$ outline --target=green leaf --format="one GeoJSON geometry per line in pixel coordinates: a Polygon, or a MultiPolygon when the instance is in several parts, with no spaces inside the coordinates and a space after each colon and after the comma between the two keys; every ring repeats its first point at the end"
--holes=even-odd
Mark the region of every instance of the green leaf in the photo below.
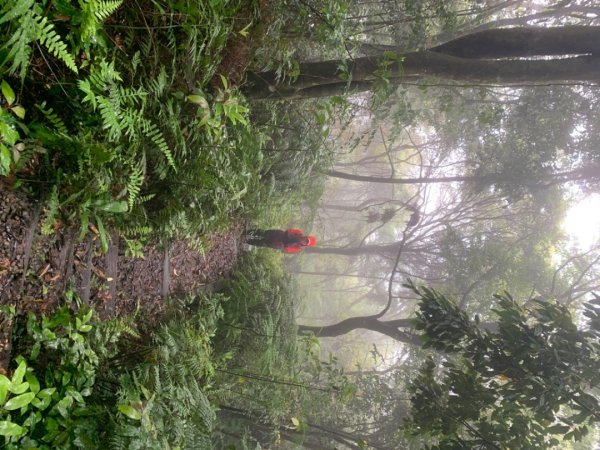
{"type": "Polygon", "coordinates": [[[18,132],[8,124],[0,121],[0,138],[10,145],[14,145],[20,137],[18,132]]]}
{"type": "Polygon", "coordinates": [[[111,201],[101,205],[100,208],[101,210],[114,213],[120,213],[127,212],[128,210],[128,206],[126,201],[111,201]]]}
{"type": "Polygon", "coordinates": [[[47,397],[45,398],[34,398],[31,403],[33,406],[41,411],[45,410],[50,404],[51,402],[51,397],[47,397]]]}
{"type": "Polygon", "coordinates": [[[27,368],[26,362],[23,359],[19,364],[13,375],[11,382],[12,386],[20,385],[26,372],[27,368]]]}
{"type": "Polygon", "coordinates": [[[10,166],[11,160],[10,153],[7,147],[1,143],[0,144],[0,175],[7,175],[10,171],[10,166]]]}
{"type": "Polygon", "coordinates": [[[69,396],[62,398],[56,405],[56,408],[62,417],[67,418],[69,417],[69,410],[71,407],[73,403],[73,398],[69,396]]]}
{"type": "Polygon", "coordinates": [[[25,376],[26,379],[29,384],[30,391],[36,394],[40,391],[40,385],[38,380],[32,372],[27,372],[25,376]]]}
{"type": "Polygon", "coordinates": [[[29,383],[28,382],[24,382],[17,385],[16,386],[13,382],[9,388],[9,390],[14,394],[21,394],[27,391],[29,387],[29,383]]]}
{"type": "Polygon", "coordinates": [[[93,312],[93,311],[91,308],[82,318],[82,323],[86,323],[91,319],[93,312]]]}
{"type": "Polygon", "coordinates": [[[8,83],[4,80],[3,80],[0,86],[1,88],[2,93],[6,100],[9,105],[12,105],[15,99],[15,95],[14,92],[8,83]]]}
{"type": "Polygon", "coordinates": [[[67,390],[67,394],[72,397],[77,402],[81,404],[85,403],[84,399],[80,392],[73,388],[68,388],[67,390]]]}
{"type": "Polygon", "coordinates": [[[26,432],[26,429],[17,424],[7,421],[0,421],[0,436],[20,436],[26,432]]]}
{"type": "Polygon", "coordinates": [[[228,82],[226,78],[221,74],[219,74],[220,77],[223,85],[226,91],[228,88],[228,82]]]}
{"type": "Polygon", "coordinates": [[[42,390],[37,393],[37,397],[40,398],[49,398],[56,392],[56,388],[52,387],[51,388],[47,388],[42,390]]]}
{"type": "Polygon", "coordinates": [[[141,412],[130,405],[128,404],[119,404],[118,409],[121,413],[134,420],[140,420],[142,416],[141,412]]]}
{"type": "Polygon", "coordinates": [[[5,376],[1,374],[0,375],[0,406],[4,403],[8,389],[10,385],[11,384],[9,379],[5,376]]]}
{"type": "Polygon", "coordinates": [[[24,119],[26,113],[25,108],[19,105],[17,105],[10,108],[13,113],[18,117],[21,119],[24,119]]]}
{"type": "Polygon", "coordinates": [[[565,425],[555,425],[546,429],[546,432],[552,434],[559,434],[563,435],[567,433],[570,429],[570,427],[565,425]]]}
{"type": "Polygon", "coordinates": [[[204,109],[209,109],[209,105],[207,100],[202,96],[198,95],[189,95],[188,97],[187,95],[187,100],[198,105],[204,109]]]}
{"type": "Polygon", "coordinates": [[[29,392],[12,398],[6,402],[3,409],[10,410],[15,410],[27,405],[35,398],[35,393],[29,392]]]}
{"type": "Polygon", "coordinates": [[[38,392],[38,393],[36,398],[32,400],[32,405],[41,411],[47,408],[50,404],[52,400],[52,394],[57,390],[54,388],[47,388],[38,392]]]}
{"type": "Polygon", "coordinates": [[[96,217],[96,221],[98,226],[98,230],[100,235],[101,247],[102,252],[105,253],[108,251],[108,236],[103,224],[102,220],[98,217],[96,217]]]}

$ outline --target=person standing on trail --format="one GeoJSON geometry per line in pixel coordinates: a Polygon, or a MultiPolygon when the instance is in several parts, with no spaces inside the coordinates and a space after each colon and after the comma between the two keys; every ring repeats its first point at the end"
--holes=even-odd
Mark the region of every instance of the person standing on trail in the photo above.
{"type": "Polygon", "coordinates": [[[305,236],[302,230],[293,228],[285,230],[250,230],[247,234],[247,243],[251,245],[272,248],[281,250],[285,253],[296,253],[301,252],[304,247],[313,247],[316,243],[316,238],[313,236],[305,236]]]}

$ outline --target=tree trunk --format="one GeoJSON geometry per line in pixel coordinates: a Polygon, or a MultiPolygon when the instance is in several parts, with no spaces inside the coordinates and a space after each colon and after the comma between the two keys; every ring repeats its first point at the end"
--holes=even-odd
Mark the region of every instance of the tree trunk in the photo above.
{"type": "Polygon", "coordinates": [[[380,320],[377,315],[365,316],[353,317],[331,325],[323,326],[298,325],[298,334],[313,334],[318,337],[335,337],[343,335],[357,329],[364,329],[374,331],[388,336],[397,341],[413,345],[419,345],[421,341],[419,337],[410,333],[409,331],[401,331],[400,328],[406,328],[411,331],[413,324],[413,320],[409,318],[384,321],[380,320]]]}
{"type": "Polygon", "coordinates": [[[544,187],[549,185],[571,181],[576,181],[600,179],[600,164],[593,164],[575,169],[570,171],[547,174],[543,180],[536,180],[532,178],[525,180],[521,176],[513,177],[503,174],[474,175],[470,176],[429,177],[407,178],[387,178],[352,174],[331,170],[324,173],[328,176],[362,182],[380,183],[389,184],[424,184],[458,182],[474,182],[490,184],[501,182],[519,182],[531,187],[544,187]]]}
{"type": "MultiPolygon", "coordinates": [[[[367,245],[360,247],[308,247],[303,250],[304,253],[327,254],[332,254],[350,256],[366,255],[385,254],[390,254],[398,251],[400,243],[391,243],[393,244],[381,245],[367,245]]],[[[410,253],[410,249],[404,251],[410,253]]]]}
{"type": "Polygon", "coordinates": [[[469,176],[430,177],[406,178],[389,178],[370,176],[358,175],[332,170],[330,170],[324,173],[330,177],[346,179],[354,181],[390,184],[428,184],[437,183],[460,182],[497,182],[507,178],[499,175],[469,176]]]}
{"type": "MultiPolygon", "coordinates": [[[[435,77],[470,84],[496,84],[513,85],[567,82],[599,81],[600,75],[600,27],[567,26],[551,28],[534,27],[488,30],[459,38],[428,50],[404,54],[402,60],[389,64],[387,76],[392,83],[400,83],[405,80],[419,80],[425,77],[435,77]],[[556,59],[519,59],[501,60],[497,58],[533,56],[564,56],[556,59]]],[[[370,90],[384,59],[383,54],[379,56],[367,56],[348,61],[335,60],[300,63],[300,76],[289,84],[278,84],[276,71],[248,74],[249,83],[244,91],[247,96],[259,99],[297,99],[336,95],[346,91],[357,92],[370,90]],[[342,74],[338,68],[347,65],[347,74],[342,74]]]]}
{"type": "Polygon", "coordinates": [[[343,277],[352,278],[367,279],[386,280],[386,277],[381,277],[364,275],[356,274],[348,274],[333,272],[328,272],[306,271],[291,271],[291,273],[305,275],[317,276],[330,277],[343,277]]]}
{"type": "Polygon", "coordinates": [[[492,29],[477,32],[464,36],[430,49],[432,51],[463,58],[490,59],[541,56],[574,55],[593,55],[600,56],[600,27],[572,26],[544,28],[526,27],[492,29]]]}

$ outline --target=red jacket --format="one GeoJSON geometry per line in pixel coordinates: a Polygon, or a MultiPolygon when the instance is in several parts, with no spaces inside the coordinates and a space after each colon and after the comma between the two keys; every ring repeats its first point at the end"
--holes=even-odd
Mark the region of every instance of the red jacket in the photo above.
{"type": "MultiPolygon", "coordinates": [[[[302,245],[298,243],[299,244],[294,244],[286,246],[281,250],[285,253],[294,253],[301,252],[303,247],[302,245]]],[[[291,228],[285,231],[290,236],[299,237],[303,237],[304,235],[303,231],[299,229],[291,228]]]]}

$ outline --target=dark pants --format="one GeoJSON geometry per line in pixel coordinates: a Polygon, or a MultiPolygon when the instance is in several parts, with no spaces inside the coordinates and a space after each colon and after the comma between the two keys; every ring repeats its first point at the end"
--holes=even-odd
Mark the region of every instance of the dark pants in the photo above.
{"type": "Polygon", "coordinates": [[[246,242],[251,245],[281,249],[283,248],[285,244],[287,239],[287,235],[286,231],[282,230],[248,230],[246,237],[247,237],[246,242]]]}

